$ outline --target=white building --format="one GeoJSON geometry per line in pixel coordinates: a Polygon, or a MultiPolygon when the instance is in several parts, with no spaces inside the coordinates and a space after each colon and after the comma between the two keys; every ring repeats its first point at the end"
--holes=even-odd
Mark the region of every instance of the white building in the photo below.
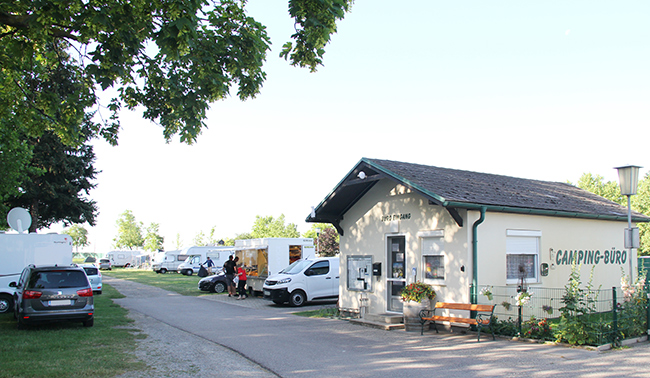
{"type": "MultiPolygon", "coordinates": [[[[563,288],[570,274],[572,260],[580,264],[583,281],[587,281],[593,266],[595,287],[609,288],[620,285],[622,271],[629,275],[630,257],[636,270],[636,252],[631,257],[624,247],[624,230],[627,226],[627,208],[569,184],[532,180],[391,161],[362,158],[334,189],[314,210],[306,221],[332,223],[340,234],[341,266],[340,307],[356,311],[363,305],[368,314],[399,314],[403,310],[399,294],[404,285],[417,280],[432,284],[438,294],[437,301],[476,303],[478,294],[470,292],[470,288],[490,285],[517,288],[523,278],[528,287],[563,288]]],[[[633,212],[633,222],[649,222],[650,218],[633,212]]]]}

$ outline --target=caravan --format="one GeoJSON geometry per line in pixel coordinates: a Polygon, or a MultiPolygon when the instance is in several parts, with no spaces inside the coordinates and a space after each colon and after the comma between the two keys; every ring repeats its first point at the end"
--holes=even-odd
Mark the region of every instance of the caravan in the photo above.
{"type": "Polygon", "coordinates": [[[134,250],[122,250],[120,251],[111,251],[106,254],[105,258],[109,259],[112,266],[115,267],[129,267],[139,265],[138,256],[146,254],[142,251],[134,250]]]}
{"type": "Polygon", "coordinates": [[[13,297],[16,289],[8,286],[12,282],[17,282],[24,268],[30,264],[43,265],[53,265],[68,266],[72,264],[72,239],[69,235],[53,234],[10,234],[0,233],[0,313],[5,313],[13,309],[13,297]]]}

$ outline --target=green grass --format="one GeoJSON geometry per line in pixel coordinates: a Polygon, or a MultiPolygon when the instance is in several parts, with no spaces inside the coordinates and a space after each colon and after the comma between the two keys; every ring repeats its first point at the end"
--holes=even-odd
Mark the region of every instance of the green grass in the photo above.
{"type": "Polygon", "coordinates": [[[176,273],[172,273],[160,274],[156,273],[151,270],[139,270],[115,268],[110,271],[102,271],[102,275],[128,280],[157,287],[183,295],[188,296],[215,295],[216,294],[198,290],[198,281],[202,278],[195,275],[187,276],[176,273]]]}
{"type": "Polygon", "coordinates": [[[50,377],[54,378],[83,377],[112,377],[128,371],[142,371],[147,369],[146,365],[135,358],[136,338],[145,337],[139,330],[132,328],[132,321],[126,317],[127,311],[113,303],[111,299],[124,297],[108,285],[104,285],[103,294],[95,296],[95,317],[94,326],[86,328],[79,322],[55,323],[29,327],[19,331],[12,314],[0,314],[0,353],[1,359],[0,378],[9,377],[50,377]]]}
{"type": "Polygon", "coordinates": [[[306,317],[315,318],[340,318],[340,314],[338,308],[328,308],[324,309],[312,310],[292,313],[295,315],[306,317]]]}

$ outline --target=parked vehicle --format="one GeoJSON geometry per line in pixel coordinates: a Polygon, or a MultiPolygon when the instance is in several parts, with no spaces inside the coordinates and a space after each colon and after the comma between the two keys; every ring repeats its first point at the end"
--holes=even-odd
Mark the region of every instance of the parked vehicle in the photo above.
{"type": "Polygon", "coordinates": [[[153,258],[152,263],[152,270],[157,273],[161,273],[164,274],[169,271],[173,272],[177,271],[179,265],[183,263],[190,255],[182,254],[180,250],[175,251],[163,252],[156,253],[153,258]]]}
{"type": "Polygon", "coordinates": [[[93,290],[83,268],[76,265],[64,266],[40,266],[30,265],[23,270],[18,282],[11,282],[10,286],[16,289],[14,296],[15,305],[14,312],[20,329],[27,324],[35,324],[44,322],[65,321],[81,321],[86,328],[94,325],[94,311],[93,290]]]}
{"type": "Polygon", "coordinates": [[[133,266],[138,265],[137,257],[145,254],[143,251],[135,250],[125,250],[123,251],[111,251],[106,254],[105,258],[109,259],[112,266],[117,267],[129,267],[133,266]]]}
{"type": "Polygon", "coordinates": [[[55,234],[10,234],[0,233],[0,313],[5,313],[13,309],[13,300],[15,288],[8,286],[11,282],[18,281],[24,268],[30,264],[49,265],[57,264],[63,266],[72,265],[72,239],[69,235],[55,234]]]}
{"type": "Polygon", "coordinates": [[[202,278],[199,282],[198,285],[199,290],[203,291],[207,291],[215,293],[224,293],[227,289],[227,282],[226,277],[224,272],[220,272],[220,273],[202,278]]]}
{"type": "Polygon", "coordinates": [[[222,269],[223,263],[229,258],[227,257],[234,254],[234,247],[220,247],[210,246],[200,247],[194,246],[185,249],[180,253],[189,257],[176,268],[177,272],[186,275],[192,275],[198,272],[202,263],[206,262],[208,255],[212,259],[215,265],[214,270],[222,269]]]}
{"type": "Polygon", "coordinates": [[[268,277],[265,282],[263,289],[265,298],[271,300],[277,304],[288,303],[293,306],[301,306],[307,302],[318,299],[331,299],[338,298],[339,294],[339,257],[331,257],[327,258],[320,258],[299,260],[290,265],[279,274],[268,277]]]}
{"type": "Polygon", "coordinates": [[[99,269],[102,270],[112,270],[112,266],[110,260],[106,258],[102,258],[99,262],[99,269]]]}
{"type": "Polygon", "coordinates": [[[84,270],[87,276],[93,290],[93,294],[102,294],[102,275],[98,267],[94,264],[82,264],[81,266],[84,270]]]}
{"type": "Polygon", "coordinates": [[[312,238],[260,238],[258,239],[236,240],[235,243],[236,256],[239,257],[239,263],[243,264],[246,270],[248,291],[252,294],[256,292],[262,293],[265,280],[271,275],[279,273],[284,268],[296,261],[302,259],[315,257],[315,250],[312,238]]]}

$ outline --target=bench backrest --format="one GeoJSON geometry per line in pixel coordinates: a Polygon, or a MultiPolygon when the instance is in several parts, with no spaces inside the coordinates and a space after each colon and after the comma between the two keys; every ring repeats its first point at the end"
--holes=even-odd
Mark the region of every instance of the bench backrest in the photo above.
{"type": "Polygon", "coordinates": [[[454,303],[438,302],[435,304],[435,308],[445,309],[462,310],[482,312],[492,312],[495,306],[493,305],[466,304],[460,303],[454,303]]]}

